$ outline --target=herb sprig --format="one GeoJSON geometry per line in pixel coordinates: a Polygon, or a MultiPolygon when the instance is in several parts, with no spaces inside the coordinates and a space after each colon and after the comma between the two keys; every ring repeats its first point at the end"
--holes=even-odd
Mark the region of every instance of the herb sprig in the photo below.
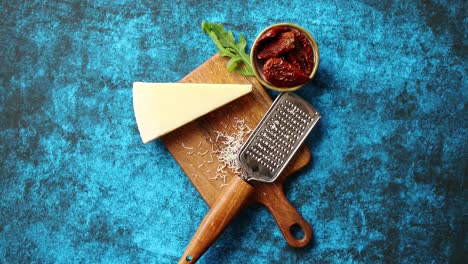
{"type": "Polygon", "coordinates": [[[245,50],[247,43],[243,35],[241,33],[239,39],[239,43],[237,43],[231,30],[226,31],[222,23],[213,23],[202,21],[202,28],[205,33],[209,35],[219,50],[219,54],[224,57],[229,57],[231,58],[226,65],[228,72],[236,71],[243,75],[250,76],[254,75],[249,57],[245,50]]]}

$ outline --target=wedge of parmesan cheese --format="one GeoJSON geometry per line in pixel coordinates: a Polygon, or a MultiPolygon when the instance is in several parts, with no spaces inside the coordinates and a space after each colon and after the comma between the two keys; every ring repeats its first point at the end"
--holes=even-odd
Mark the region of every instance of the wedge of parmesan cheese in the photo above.
{"type": "Polygon", "coordinates": [[[136,120],[141,137],[145,144],[180,127],[252,91],[252,85],[228,84],[206,84],[184,83],[151,83],[135,82],[133,85],[133,101],[136,120]]]}

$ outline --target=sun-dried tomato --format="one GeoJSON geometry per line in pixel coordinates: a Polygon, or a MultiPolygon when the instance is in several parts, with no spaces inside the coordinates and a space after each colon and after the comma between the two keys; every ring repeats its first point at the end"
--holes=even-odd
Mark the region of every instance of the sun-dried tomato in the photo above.
{"type": "Polygon", "coordinates": [[[277,39],[271,42],[266,44],[264,48],[259,52],[258,51],[257,58],[260,59],[266,59],[274,57],[278,57],[283,54],[291,50],[295,47],[295,35],[293,32],[290,31],[281,33],[277,39]]]}
{"type": "Polygon", "coordinates": [[[302,71],[299,67],[297,67],[290,63],[280,58],[269,58],[263,66],[262,69],[263,72],[267,81],[276,86],[281,87],[290,87],[298,85],[306,82],[309,80],[309,76],[302,71]]]}
{"type": "Polygon", "coordinates": [[[288,27],[284,26],[278,26],[273,28],[272,28],[260,36],[256,42],[255,50],[262,48],[263,44],[278,36],[280,33],[285,32],[290,30],[288,27]]]}
{"type": "Polygon", "coordinates": [[[290,57],[290,62],[294,64],[298,64],[301,69],[304,70],[307,75],[310,75],[313,69],[314,64],[313,59],[313,49],[311,44],[307,37],[300,31],[296,29],[293,30],[295,37],[295,48],[288,53],[288,57],[290,57]]]}

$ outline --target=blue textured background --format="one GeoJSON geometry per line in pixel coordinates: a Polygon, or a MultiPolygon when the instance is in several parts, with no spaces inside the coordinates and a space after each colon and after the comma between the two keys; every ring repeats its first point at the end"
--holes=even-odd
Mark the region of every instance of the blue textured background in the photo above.
{"type": "Polygon", "coordinates": [[[370,1],[178,1],[66,1],[54,4],[43,1],[2,1],[0,12],[0,100],[1,122],[0,167],[0,263],[100,262],[115,263],[176,263],[208,208],[160,141],[145,145],[141,143],[133,115],[131,89],[133,81],[176,82],[216,52],[215,46],[201,30],[200,21],[222,22],[237,35],[242,32],[250,43],[263,28],[277,22],[292,22],[307,28],[315,37],[319,45],[322,59],[316,79],[298,93],[312,103],[324,116],[308,141],[314,161],[286,186],[287,196],[315,229],[314,243],[303,249],[293,249],[286,244],[271,215],[262,207],[249,208],[239,216],[199,263],[466,263],[467,242],[466,183],[468,154],[466,61],[467,57],[467,1],[370,1]]]}

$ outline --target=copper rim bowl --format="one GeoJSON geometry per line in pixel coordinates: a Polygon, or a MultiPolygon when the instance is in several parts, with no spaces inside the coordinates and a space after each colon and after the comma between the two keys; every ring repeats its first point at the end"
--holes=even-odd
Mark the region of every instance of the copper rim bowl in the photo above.
{"type": "Polygon", "coordinates": [[[294,91],[304,86],[307,82],[296,86],[290,87],[279,87],[272,84],[267,81],[262,71],[262,65],[260,61],[257,57],[257,52],[255,52],[255,48],[257,44],[258,39],[269,30],[275,27],[281,26],[285,26],[291,28],[296,29],[300,31],[307,37],[310,42],[312,46],[314,63],[312,71],[308,78],[312,79],[316,73],[319,64],[320,58],[318,46],[315,40],[309,32],[303,28],[295,24],[289,23],[278,23],[270,26],[266,28],[258,35],[253,44],[251,50],[250,57],[252,64],[253,71],[255,76],[263,86],[277,91],[284,92],[289,92],[294,91]]]}

